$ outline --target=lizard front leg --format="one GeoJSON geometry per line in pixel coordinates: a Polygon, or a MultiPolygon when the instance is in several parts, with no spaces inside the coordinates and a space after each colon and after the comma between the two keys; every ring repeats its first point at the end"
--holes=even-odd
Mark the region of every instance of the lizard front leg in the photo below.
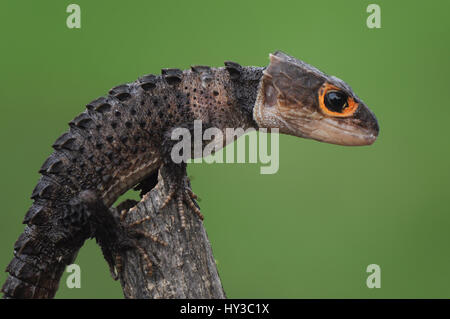
{"type": "Polygon", "coordinates": [[[169,189],[167,194],[160,207],[160,211],[172,201],[176,203],[181,223],[181,228],[186,228],[186,218],[185,214],[184,203],[202,220],[204,218],[195,200],[199,197],[192,191],[189,178],[188,178],[186,170],[186,163],[177,164],[172,162],[166,162],[165,166],[161,173],[164,180],[169,189]]]}

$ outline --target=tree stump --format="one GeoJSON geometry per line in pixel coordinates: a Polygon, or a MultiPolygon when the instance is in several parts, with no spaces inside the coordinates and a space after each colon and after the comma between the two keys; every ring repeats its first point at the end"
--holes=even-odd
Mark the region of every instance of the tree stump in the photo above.
{"type": "Polygon", "coordinates": [[[138,249],[132,249],[125,252],[122,257],[122,270],[119,276],[125,298],[226,298],[218,273],[210,244],[202,222],[189,207],[185,205],[186,227],[182,228],[175,201],[171,201],[162,211],[158,209],[168,193],[168,187],[164,184],[163,177],[165,172],[163,167],[159,173],[157,186],[143,196],[142,200],[129,210],[126,214],[123,223],[130,225],[148,216],[149,220],[139,225],[139,229],[155,236],[159,240],[164,241],[167,246],[146,237],[139,240],[141,246],[150,258],[152,265],[152,275],[148,275],[145,261],[138,249]]]}

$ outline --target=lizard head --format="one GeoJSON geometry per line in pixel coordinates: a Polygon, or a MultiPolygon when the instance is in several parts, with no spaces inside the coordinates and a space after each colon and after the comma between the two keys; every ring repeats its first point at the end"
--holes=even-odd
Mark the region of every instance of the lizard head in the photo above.
{"type": "Polygon", "coordinates": [[[312,139],[333,144],[348,145],[370,145],[375,141],[378,135],[379,129],[376,117],[366,105],[362,102],[345,82],[333,76],[329,76],[307,64],[278,51],[270,55],[270,64],[264,71],[253,113],[254,118],[259,127],[270,128],[278,128],[281,133],[312,139]]]}

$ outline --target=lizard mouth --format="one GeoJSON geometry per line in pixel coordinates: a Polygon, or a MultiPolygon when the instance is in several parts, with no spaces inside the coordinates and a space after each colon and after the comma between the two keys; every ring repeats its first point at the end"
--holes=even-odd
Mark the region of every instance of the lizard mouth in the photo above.
{"type": "Polygon", "coordinates": [[[316,127],[310,132],[308,137],[319,141],[340,145],[353,146],[361,146],[373,144],[377,138],[378,134],[378,125],[376,129],[364,128],[350,124],[341,123],[329,118],[327,118],[317,123],[316,127]]]}
{"type": "Polygon", "coordinates": [[[314,125],[313,129],[309,132],[308,137],[317,140],[334,144],[352,146],[361,146],[373,144],[377,138],[379,133],[379,129],[378,122],[374,114],[362,103],[361,103],[354,117],[345,119],[325,117],[320,120],[314,125]]]}

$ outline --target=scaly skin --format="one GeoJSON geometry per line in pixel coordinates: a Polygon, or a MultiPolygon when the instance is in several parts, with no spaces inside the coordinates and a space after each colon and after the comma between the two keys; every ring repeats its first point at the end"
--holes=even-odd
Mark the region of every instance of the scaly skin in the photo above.
{"type": "Polygon", "coordinates": [[[110,265],[117,265],[113,250],[134,246],[127,236],[116,235],[107,229],[120,229],[127,234],[116,217],[108,216],[108,209],[120,195],[136,185],[145,193],[154,186],[155,174],[162,165],[169,167],[168,183],[171,191],[163,206],[172,200],[177,200],[183,227],[184,220],[183,203],[188,204],[201,217],[194,201],[195,196],[189,187],[184,164],[174,164],[170,158],[170,151],[174,142],[169,138],[173,129],[183,127],[193,130],[193,120],[202,120],[204,130],[209,127],[226,128],[279,128],[282,133],[347,145],[371,144],[378,133],[378,127],[374,116],[346,84],[280,52],[271,55],[271,63],[268,68],[244,67],[232,62],[226,62],[224,68],[196,66],[189,70],[163,69],[161,76],[147,75],[134,82],[111,89],[108,96],[100,98],[88,104],[86,110],[69,123],[71,128],[53,144],[55,150],[45,162],[40,171],[42,176],[32,194],[33,204],[23,220],[27,225],[14,246],[14,257],[7,269],[9,275],[2,289],[5,298],[52,298],[55,294],[62,274],[66,265],[72,263],[85,240],[91,237],[97,238],[110,265]],[[332,115],[320,109],[319,95],[326,83],[331,83],[344,91],[358,103],[357,111],[348,116],[332,115]],[[323,123],[331,120],[338,133],[327,133],[327,129],[316,125],[312,130],[311,123],[323,123]],[[340,128],[352,134],[339,135],[340,128]],[[113,248],[108,242],[118,243],[113,248]]]}

